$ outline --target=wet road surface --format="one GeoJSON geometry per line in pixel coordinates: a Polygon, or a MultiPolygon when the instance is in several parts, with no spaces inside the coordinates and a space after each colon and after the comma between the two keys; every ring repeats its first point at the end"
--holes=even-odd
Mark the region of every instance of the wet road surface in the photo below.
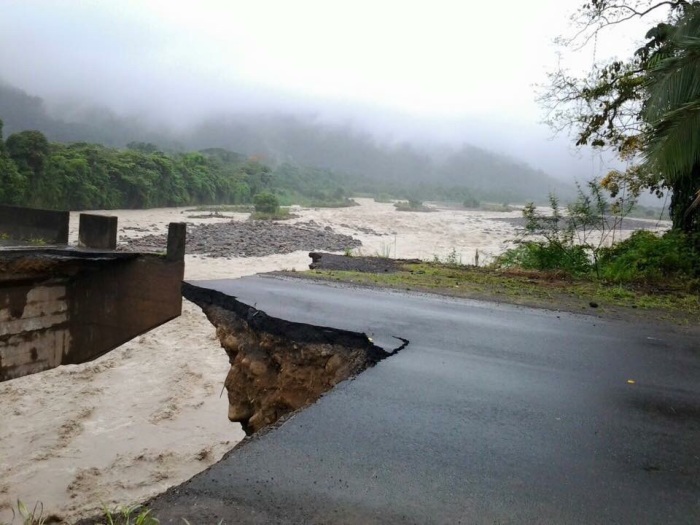
{"type": "Polygon", "coordinates": [[[334,286],[261,276],[234,280],[192,282],[198,286],[217,289],[282,319],[365,332],[386,350],[400,346],[394,335],[410,340],[408,347],[352,380],[341,384],[317,402],[274,430],[255,437],[202,474],[154,499],[150,505],[162,523],[218,523],[392,523],[700,523],[700,342],[689,335],[658,326],[629,324],[584,316],[433,296],[334,286]]]}

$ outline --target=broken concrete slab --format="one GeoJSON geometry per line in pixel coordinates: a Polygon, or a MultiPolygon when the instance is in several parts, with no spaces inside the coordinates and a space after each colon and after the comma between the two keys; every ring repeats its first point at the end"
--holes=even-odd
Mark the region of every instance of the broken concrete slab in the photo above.
{"type": "MultiPolygon", "coordinates": [[[[182,304],[180,287],[184,274],[184,255],[179,247],[184,246],[185,225],[171,224],[167,254],[122,253],[117,251],[60,247],[6,247],[0,251],[0,382],[66,364],[76,364],[94,359],[135,337],[180,315],[182,304]]],[[[113,222],[110,218],[86,219],[86,224],[105,226],[104,235],[88,236],[96,244],[111,243],[113,222]]],[[[83,233],[92,228],[83,225],[83,233]]],[[[19,227],[16,232],[28,231],[19,227]]],[[[44,217],[42,209],[37,216],[44,217]]]]}

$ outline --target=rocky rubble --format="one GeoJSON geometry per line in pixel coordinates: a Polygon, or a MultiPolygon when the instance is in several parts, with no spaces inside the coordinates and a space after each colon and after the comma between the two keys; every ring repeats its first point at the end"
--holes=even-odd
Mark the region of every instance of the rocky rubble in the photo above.
{"type": "Polygon", "coordinates": [[[350,271],[372,273],[391,273],[401,271],[406,264],[417,264],[423,262],[417,259],[393,259],[381,257],[349,256],[318,252],[310,252],[309,257],[313,260],[308,267],[312,270],[318,269],[323,270],[350,271]]]}
{"type": "MultiPolygon", "coordinates": [[[[213,224],[188,224],[186,254],[204,254],[210,257],[261,257],[276,254],[283,254],[298,251],[319,250],[336,252],[361,246],[361,241],[350,236],[334,232],[330,227],[323,227],[313,222],[290,225],[264,221],[233,221],[213,224]]],[[[152,235],[126,240],[120,245],[119,250],[148,252],[165,251],[167,240],[165,235],[152,235]]]]}

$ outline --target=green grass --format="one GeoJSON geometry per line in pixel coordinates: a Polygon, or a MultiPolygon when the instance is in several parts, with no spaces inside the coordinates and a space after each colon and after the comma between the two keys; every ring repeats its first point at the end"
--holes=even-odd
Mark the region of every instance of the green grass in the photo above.
{"type": "Polygon", "coordinates": [[[23,244],[29,244],[33,246],[44,246],[50,243],[46,239],[42,238],[32,238],[12,239],[8,233],[0,233],[0,241],[8,241],[13,240],[14,243],[18,244],[22,243],[23,244]]]}
{"type": "Polygon", "coordinates": [[[441,259],[437,254],[433,254],[433,263],[441,263],[450,266],[463,265],[462,253],[457,252],[454,247],[451,252],[441,259]]]}
{"type": "Polygon", "coordinates": [[[104,508],[103,525],[155,525],[159,524],[159,520],[152,516],[149,509],[144,509],[139,505],[128,507],[120,507],[113,509],[104,508]]]}
{"type": "Polygon", "coordinates": [[[666,282],[663,288],[636,284],[611,284],[588,278],[573,278],[560,273],[510,270],[497,270],[463,265],[425,262],[417,264],[406,264],[400,272],[378,274],[350,271],[316,270],[296,274],[310,278],[403,290],[419,291],[577,312],[590,309],[602,314],[609,313],[620,316],[647,317],[652,321],[666,319],[682,325],[700,325],[700,298],[697,293],[687,289],[683,281],[666,282]]]}
{"type": "Polygon", "coordinates": [[[37,502],[31,509],[23,502],[17,499],[17,510],[12,509],[13,519],[9,524],[2,524],[5,525],[10,525],[15,523],[15,518],[19,518],[19,522],[23,525],[44,525],[47,521],[48,518],[43,515],[43,503],[37,502]]]}
{"type": "Polygon", "coordinates": [[[383,243],[382,244],[379,250],[375,252],[375,257],[386,259],[391,258],[391,254],[392,248],[391,244],[383,243]]]}
{"type": "MultiPolygon", "coordinates": [[[[124,506],[110,509],[104,505],[102,515],[97,518],[95,522],[101,525],[155,525],[159,524],[159,520],[152,516],[150,510],[144,508],[140,505],[124,506]]],[[[48,523],[55,523],[58,519],[54,516],[44,516],[43,504],[38,501],[31,509],[23,501],[17,500],[17,510],[12,509],[13,515],[13,520],[8,524],[0,524],[1,525],[9,525],[14,524],[17,517],[22,525],[44,525],[48,523]]]]}

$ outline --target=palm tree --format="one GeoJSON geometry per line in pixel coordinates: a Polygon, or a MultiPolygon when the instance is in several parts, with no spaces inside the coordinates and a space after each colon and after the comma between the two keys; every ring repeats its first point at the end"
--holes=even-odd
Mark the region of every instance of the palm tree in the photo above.
{"type": "Polygon", "coordinates": [[[687,232],[700,231],[700,212],[697,199],[700,191],[700,5],[694,3],[688,5],[678,22],[669,43],[657,57],[648,74],[647,87],[648,98],[645,103],[643,117],[650,126],[645,147],[646,161],[650,169],[659,174],[672,191],[671,212],[674,226],[687,232]]]}

